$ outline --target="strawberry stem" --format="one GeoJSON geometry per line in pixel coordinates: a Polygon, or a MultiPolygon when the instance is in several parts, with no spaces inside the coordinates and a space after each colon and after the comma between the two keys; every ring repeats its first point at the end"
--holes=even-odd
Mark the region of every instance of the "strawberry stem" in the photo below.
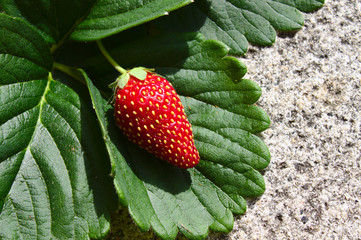
{"type": "Polygon", "coordinates": [[[105,48],[101,40],[97,40],[96,42],[98,46],[99,49],[103,55],[114,68],[118,71],[123,74],[127,72],[124,68],[123,68],[113,59],[105,48]]]}
{"type": "MultiPolygon", "coordinates": [[[[64,73],[80,82],[82,84],[86,86],[87,86],[87,84],[85,80],[83,75],[79,72],[79,69],[64,65],[60,63],[56,62],[53,63],[53,68],[64,73]]],[[[110,97],[109,93],[99,90],[100,92],[105,98],[110,99],[110,97]]]]}
{"type": "Polygon", "coordinates": [[[53,64],[53,68],[62,72],[72,77],[77,80],[81,83],[85,85],[87,85],[85,81],[81,75],[76,71],[76,68],[73,68],[62,64],[57,62],[54,62],[53,64]]]}

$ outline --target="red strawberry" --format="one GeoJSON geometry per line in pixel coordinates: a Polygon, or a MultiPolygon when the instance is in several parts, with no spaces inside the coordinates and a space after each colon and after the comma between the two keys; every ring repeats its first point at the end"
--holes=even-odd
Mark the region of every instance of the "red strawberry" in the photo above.
{"type": "Polygon", "coordinates": [[[191,126],[184,112],[184,108],[177,94],[171,84],[165,79],[153,73],[142,68],[135,68],[122,75],[119,81],[116,89],[115,104],[115,118],[118,126],[129,139],[157,157],[181,168],[191,168],[195,166],[199,163],[199,153],[195,147],[192,130],[191,126]]]}

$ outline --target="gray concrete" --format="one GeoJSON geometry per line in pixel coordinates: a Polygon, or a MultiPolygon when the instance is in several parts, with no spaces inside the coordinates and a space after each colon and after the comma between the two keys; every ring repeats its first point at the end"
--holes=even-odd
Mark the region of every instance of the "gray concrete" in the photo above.
{"type": "Polygon", "coordinates": [[[264,173],[267,189],[264,195],[258,199],[250,201],[247,213],[242,216],[237,216],[233,232],[226,235],[211,235],[208,239],[361,239],[361,175],[360,160],[361,140],[360,125],[361,95],[360,91],[361,79],[361,2],[356,0],[341,0],[339,1],[327,1],[324,7],[315,13],[305,14],[305,27],[293,36],[279,36],[274,46],[270,48],[251,47],[244,60],[249,70],[246,77],[257,82],[263,90],[263,95],[257,104],[267,111],[272,121],[271,127],[261,135],[270,150],[272,157],[271,163],[264,173]]]}

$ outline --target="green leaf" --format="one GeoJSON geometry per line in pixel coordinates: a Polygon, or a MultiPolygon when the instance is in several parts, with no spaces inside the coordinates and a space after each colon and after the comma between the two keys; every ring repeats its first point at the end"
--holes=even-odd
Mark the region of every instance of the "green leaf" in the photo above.
{"type": "Polygon", "coordinates": [[[68,0],[56,1],[46,0],[42,1],[34,0],[0,0],[0,7],[2,7],[6,13],[12,16],[21,17],[38,28],[45,39],[51,43],[56,43],[71,33],[73,29],[86,15],[96,0],[68,0]]]}
{"type": "Polygon", "coordinates": [[[24,21],[0,14],[0,178],[0,239],[83,239],[103,237],[110,227],[108,209],[113,198],[111,184],[108,173],[106,152],[99,129],[94,119],[91,107],[84,102],[73,90],[61,83],[54,81],[50,73],[53,63],[48,46],[36,30],[24,21]]]}
{"type": "MultiPolygon", "coordinates": [[[[114,48],[107,48],[119,63],[139,63],[144,66],[155,67],[157,72],[164,75],[174,86],[180,95],[193,128],[196,145],[201,155],[201,162],[196,168],[185,170],[173,166],[152,156],[124,138],[116,127],[113,118],[113,110],[102,97],[88,76],[84,73],[93,102],[104,136],[113,167],[114,183],[122,203],[128,206],[130,214],[141,230],[145,231],[151,228],[163,239],[174,239],[179,231],[190,239],[204,239],[210,230],[228,232],[233,228],[233,213],[242,214],[246,209],[245,197],[259,196],[265,189],[263,178],[257,170],[267,167],[270,157],[267,147],[254,133],[265,130],[269,125],[269,118],[261,109],[253,105],[261,95],[260,88],[253,82],[242,78],[245,73],[245,67],[237,58],[226,57],[227,47],[218,41],[206,40],[199,34],[177,34],[144,39],[114,48]]],[[[94,70],[91,64],[96,64],[98,72],[92,71],[95,82],[102,80],[102,64],[91,58],[86,65],[94,70]],[[97,81],[97,72],[101,78],[97,81]]]]}
{"type": "Polygon", "coordinates": [[[198,31],[204,35],[209,39],[216,39],[225,43],[231,48],[229,53],[233,54],[242,55],[246,53],[248,48],[248,41],[255,44],[264,45],[271,45],[275,42],[276,36],[276,30],[285,31],[291,31],[299,29],[303,26],[303,18],[302,13],[295,8],[306,11],[310,11],[322,6],[323,0],[316,1],[302,0],[280,0],[276,1],[270,0],[198,0],[193,4],[174,12],[170,16],[161,18],[156,22],[155,27],[162,32],[183,32],[198,31]]]}
{"type": "Polygon", "coordinates": [[[325,2],[325,0],[291,0],[293,1],[287,0],[273,0],[275,1],[289,5],[295,7],[301,11],[306,12],[308,12],[316,10],[323,6],[325,2]]]}
{"type": "Polygon", "coordinates": [[[88,41],[100,39],[120,32],[124,30],[168,14],[168,12],[174,10],[192,2],[192,0],[152,0],[140,1],[132,0],[128,1],[116,0],[99,0],[92,9],[87,18],[78,25],[71,36],[71,39],[82,41],[88,41]]]}

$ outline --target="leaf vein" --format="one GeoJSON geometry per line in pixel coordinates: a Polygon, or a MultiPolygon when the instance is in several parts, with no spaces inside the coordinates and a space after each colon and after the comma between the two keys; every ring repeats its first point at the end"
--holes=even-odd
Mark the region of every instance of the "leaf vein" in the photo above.
{"type": "MultiPolygon", "coordinates": [[[[233,42],[236,45],[238,45],[238,41],[235,39],[225,30],[223,28],[215,19],[212,19],[212,17],[206,14],[206,13],[203,9],[198,7],[199,10],[200,8],[200,11],[214,23],[216,27],[221,30],[221,32],[225,33],[233,42]]],[[[243,33],[237,29],[232,21],[230,21],[233,27],[232,31],[233,30],[235,30],[239,31],[240,34],[244,35],[244,33],[243,33]]],[[[227,16],[228,16],[228,12],[225,10],[227,12],[227,16]]]]}
{"type": "MultiPolygon", "coordinates": [[[[50,214],[51,222],[51,226],[53,225],[53,220],[52,222],[53,216],[52,218],[53,213],[52,209],[53,209],[50,199],[50,195],[48,185],[46,183],[48,182],[45,179],[43,172],[42,173],[41,169],[32,152],[30,147],[29,145],[28,149],[34,160],[34,162],[37,167],[40,174],[41,179],[43,180],[46,192],[47,199],[48,199],[50,214]]],[[[54,236],[52,232],[52,228],[51,228],[51,232],[52,236],[54,236]]]]}
{"type": "MultiPolygon", "coordinates": [[[[236,174],[240,174],[244,176],[245,174],[250,172],[257,171],[256,169],[255,171],[255,169],[251,167],[250,169],[243,171],[238,171],[224,165],[220,164],[220,163],[204,159],[206,160],[204,161],[206,161],[210,164],[217,165],[221,167],[221,168],[228,169],[234,173],[236,174]]],[[[255,182],[249,178],[245,177],[245,178],[261,188],[263,188],[263,187],[259,185],[255,182]]],[[[202,172],[201,170],[198,171],[202,172]]],[[[232,184],[232,182],[229,183],[232,184]]]]}
{"type": "MultiPolygon", "coordinates": [[[[196,127],[206,129],[220,136],[225,140],[237,145],[238,146],[242,149],[248,152],[258,156],[262,158],[263,160],[263,157],[254,152],[251,151],[245,148],[237,142],[231,140],[220,133],[211,129],[201,126],[196,125],[196,127]]],[[[218,149],[223,150],[227,150],[230,154],[232,154],[236,156],[238,156],[237,153],[234,152],[229,150],[230,148],[230,146],[227,148],[226,149],[222,146],[218,146],[210,141],[208,142],[197,140],[204,143],[209,144],[213,146],[218,149]]],[[[244,161],[243,162],[241,157],[238,159],[243,163],[247,165],[253,169],[253,166],[252,166],[248,163],[244,161]]],[[[213,161],[209,160],[207,161],[213,162],[219,164],[223,166],[227,166],[213,161]]],[[[228,129],[226,128],[219,128],[221,129],[217,129],[217,130],[228,129]]],[[[242,172],[238,172],[242,174],[244,173],[242,172]]],[[[229,168],[228,165],[227,168],[229,168]]]]}
{"type": "MultiPolygon", "coordinates": [[[[61,159],[62,159],[67,173],[68,179],[71,185],[72,195],[71,195],[73,211],[74,215],[73,221],[75,222],[76,213],[75,208],[74,194],[74,190],[73,181],[71,181],[70,174],[70,172],[67,165],[64,157],[61,150],[60,149],[54,137],[46,126],[42,123],[41,124],[41,119],[39,124],[40,124],[46,129],[49,135],[52,139],[58,150],[60,154],[61,159]]],[[[75,224],[72,224],[73,230],[73,236],[75,236],[75,224]]]]}
{"type": "MultiPolygon", "coordinates": [[[[266,4],[271,8],[273,8],[271,9],[275,11],[274,12],[280,16],[281,16],[291,21],[292,22],[298,24],[301,28],[301,25],[297,22],[295,21],[291,18],[286,15],[284,15],[278,11],[277,10],[277,9],[272,6],[269,2],[270,1],[266,1],[266,4]]],[[[278,3],[286,6],[289,6],[287,5],[282,3],[278,3]]]]}
{"type": "MultiPolygon", "coordinates": [[[[204,209],[211,215],[214,221],[216,221],[221,224],[225,227],[226,227],[226,226],[218,221],[216,213],[209,211],[205,203],[202,203],[204,202],[200,200],[199,194],[196,193],[193,186],[192,188],[191,186],[191,189],[194,195],[198,197],[197,198],[201,204],[204,209]]],[[[223,202],[220,200],[218,194],[217,195],[218,201],[222,203],[223,207],[224,206],[223,202]]],[[[208,230],[210,227],[211,226],[208,226],[208,230]]],[[[217,187],[216,185],[215,187],[217,187]]]]}
{"type": "Polygon", "coordinates": [[[22,173],[20,174],[22,178],[23,178],[28,190],[30,197],[31,203],[33,210],[34,217],[36,228],[36,236],[38,236],[38,226],[39,228],[38,220],[35,213],[35,208],[33,196],[31,193],[29,185],[26,179],[23,175],[22,173]]]}
{"type": "Polygon", "coordinates": [[[9,199],[8,197],[9,201],[13,207],[13,209],[15,209],[15,214],[18,224],[19,232],[17,233],[21,234],[23,240],[24,238],[23,233],[20,228],[21,224],[19,219],[18,212],[16,210],[17,209],[14,204],[12,199],[9,197],[9,199]]]}

